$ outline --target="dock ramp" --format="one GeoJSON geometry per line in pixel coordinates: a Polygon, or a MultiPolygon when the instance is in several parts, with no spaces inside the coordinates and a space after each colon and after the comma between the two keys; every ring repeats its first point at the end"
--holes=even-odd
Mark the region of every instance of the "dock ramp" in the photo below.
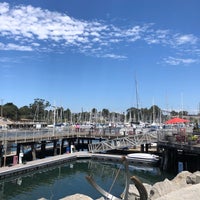
{"type": "Polygon", "coordinates": [[[124,137],[118,137],[114,139],[107,140],[94,144],[89,144],[88,146],[89,152],[96,153],[106,152],[106,151],[118,149],[129,148],[139,146],[143,144],[149,144],[157,142],[158,134],[158,132],[157,131],[153,131],[151,132],[140,134],[131,135],[124,137]]]}

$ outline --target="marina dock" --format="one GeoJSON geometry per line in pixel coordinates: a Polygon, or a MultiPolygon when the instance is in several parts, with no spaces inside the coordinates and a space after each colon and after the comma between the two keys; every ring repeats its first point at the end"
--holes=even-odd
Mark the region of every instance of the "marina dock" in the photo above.
{"type": "Polygon", "coordinates": [[[2,173],[6,169],[14,174],[14,168],[17,174],[18,173],[39,169],[40,168],[63,163],[69,161],[75,160],[82,155],[83,156],[95,159],[95,155],[99,155],[97,158],[114,161],[120,161],[121,156],[114,156],[110,154],[121,154],[119,155],[127,154],[132,149],[147,153],[151,151],[152,145],[156,144],[156,148],[154,148],[154,153],[159,154],[162,158],[162,168],[167,171],[169,170],[178,171],[178,166],[180,162],[183,164],[183,170],[188,170],[192,171],[200,169],[200,137],[196,135],[197,141],[190,141],[187,136],[193,136],[191,132],[179,132],[169,135],[169,133],[163,130],[158,131],[154,131],[131,135],[122,135],[118,133],[108,133],[104,134],[101,132],[87,132],[83,131],[79,132],[72,132],[64,131],[60,132],[44,131],[28,131],[23,132],[15,131],[6,131],[1,134],[2,138],[0,146],[1,165],[0,172],[0,180],[3,174],[7,175],[7,173],[2,173]],[[15,152],[9,153],[15,144],[15,152]],[[191,142],[196,142],[195,144],[191,142]],[[109,155],[105,153],[110,153],[109,155]]]}
{"type": "Polygon", "coordinates": [[[11,177],[35,171],[49,167],[50,167],[62,164],[67,163],[74,161],[78,159],[89,159],[117,162],[115,161],[120,162],[122,158],[123,157],[119,155],[101,154],[93,154],[86,152],[82,151],[84,152],[78,152],[66,154],[59,155],[55,156],[48,157],[44,159],[39,159],[20,164],[17,164],[13,166],[8,166],[0,168],[0,180],[11,177]]]}
{"type": "Polygon", "coordinates": [[[73,160],[84,158],[91,158],[91,154],[90,154],[86,152],[75,152],[77,153],[67,154],[63,154],[61,155],[48,157],[44,159],[39,159],[35,160],[20,164],[17,164],[12,166],[8,166],[0,168],[0,180],[9,177],[26,173],[37,170],[65,163],[75,161],[73,160]]]}

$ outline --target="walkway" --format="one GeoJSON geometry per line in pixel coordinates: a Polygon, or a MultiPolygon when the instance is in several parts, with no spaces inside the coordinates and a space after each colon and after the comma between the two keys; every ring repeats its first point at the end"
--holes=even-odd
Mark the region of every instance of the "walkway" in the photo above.
{"type": "Polygon", "coordinates": [[[91,158],[91,154],[90,154],[87,152],[74,152],[76,153],[69,154],[65,154],[56,156],[48,157],[44,159],[39,159],[32,161],[30,161],[24,164],[17,164],[13,166],[8,166],[0,168],[0,180],[11,176],[25,173],[36,170],[41,169],[47,167],[55,166],[56,164],[60,164],[68,162],[70,162],[79,158],[91,158]]]}
{"type": "Polygon", "coordinates": [[[158,134],[160,134],[159,132],[155,131],[151,132],[147,132],[142,134],[138,134],[132,135],[125,137],[121,137],[119,138],[117,137],[113,139],[100,142],[96,144],[89,144],[88,146],[89,152],[95,153],[100,152],[105,152],[111,150],[119,149],[128,148],[139,146],[143,144],[149,144],[157,142],[158,134]]]}

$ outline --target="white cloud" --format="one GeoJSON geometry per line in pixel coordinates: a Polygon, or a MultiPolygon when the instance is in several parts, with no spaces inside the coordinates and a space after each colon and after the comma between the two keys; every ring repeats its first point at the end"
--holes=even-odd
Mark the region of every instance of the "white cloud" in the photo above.
{"type": "Polygon", "coordinates": [[[119,59],[125,59],[128,57],[125,56],[112,54],[106,54],[102,57],[108,58],[119,59]]]}
{"type": "Polygon", "coordinates": [[[165,58],[164,61],[164,62],[168,64],[176,66],[174,65],[187,65],[195,63],[198,63],[198,60],[189,58],[181,58],[167,57],[169,58],[165,58]]]}
{"type": "MultiPolygon", "coordinates": [[[[99,46],[111,45],[113,43],[121,42],[120,41],[119,37],[121,37],[120,31],[118,36],[111,34],[113,28],[112,24],[110,27],[102,23],[96,21],[90,22],[77,20],[70,17],[65,14],[55,12],[51,12],[47,10],[43,10],[40,8],[35,8],[31,6],[21,6],[9,7],[9,4],[5,3],[0,5],[3,8],[0,17],[0,36],[8,40],[12,40],[12,44],[6,45],[1,45],[1,50],[10,50],[8,49],[17,50],[25,50],[29,51],[34,49],[38,49],[42,50],[50,48],[57,48],[61,51],[59,47],[66,48],[70,45],[70,47],[75,49],[77,46],[79,51],[86,52],[85,45],[87,47],[89,43],[91,48],[87,49],[89,51],[93,54],[94,50],[92,50],[93,47],[97,53],[97,44],[99,46]],[[45,47],[41,45],[45,43],[45,47]]],[[[97,54],[100,55],[100,52],[97,54]]]]}
{"type": "Polygon", "coordinates": [[[9,50],[24,51],[32,51],[33,49],[32,48],[28,46],[18,45],[11,43],[6,44],[0,43],[0,50],[9,50]]]}
{"type": "MultiPolygon", "coordinates": [[[[116,47],[119,53],[120,45],[124,46],[129,46],[138,41],[140,41],[147,45],[159,45],[164,48],[166,47],[174,49],[179,52],[190,51],[192,55],[194,49],[193,46],[198,45],[199,39],[192,34],[183,34],[177,33],[173,34],[171,31],[158,29],[158,30],[153,29],[153,25],[152,23],[121,28],[102,21],[87,21],[74,19],[66,14],[55,12],[34,7],[30,5],[28,6],[15,6],[11,7],[8,3],[0,3],[0,35],[1,39],[0,48],[2,50],[31,51],[58,51],[59,53],[63,50],[70,47],[70,50],[82,52],[87,55],[91,55],[101,57],[108,57],[116,59],[125,59],[126,57],[115,53],[116,47]]],[[[172,59],[165,59],[169,63],[175,64],[176,63],[192,63],[193,59],[180,60],[172,59]]],[[[200,55],[196,53],[196,57],[200,55]]]]}
{"type": "Polygon", "coordinates": [[[41,45],[38,43],[32,43],[32,46],[39,47],[41,45]]]}
{"type": "Polygon", "coordinates": [[[167,45],[169,45],[169,43],[171,35],[169,30],[159,30],[161,29],[157,30],[150,29],[148,30],[147,31],[148,34],[145,34],[144,39],[148,44],[160,44],[164,46],[167,45]]]}
{"type": "Polygon", "coordinates": [[[5,3],[1,3],[0,6],[0,14],[3,14],[9,11],[9,4],[4,2],[5,3]]]}
{"type": "Polygon", "coordinates": [[[175,39],[174,37],[176,44],[177,42],[177,45],[192,44],[196,44],[198,40],[197,37],[193,36],[195,35],[189,34],[187,35],[175,35],[175,39]]]}
{"type": "MultiPolygon", "coordinates": [[[[12,59],[8,57],[1,57],[0,61],[1,63],[9,63],[9,62],[13,62],[12,59]]],[[[7,68],[7,66],[5,68],[7,68]]],[[[1,66],[2,67],[2,66],[1,66]]],[[[4,67],[4,66],[3,66],[4,67]]],[[[10,67],[10,66],[9,66],[10,67]]]]}

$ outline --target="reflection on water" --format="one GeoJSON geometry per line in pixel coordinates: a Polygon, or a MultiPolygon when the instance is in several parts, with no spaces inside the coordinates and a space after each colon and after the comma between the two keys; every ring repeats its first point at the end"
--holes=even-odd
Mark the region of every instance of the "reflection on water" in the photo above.
{"type": "MultiPolygon", "coordinates": [[[[20,177],[13,177],[0,182],[0,199],[5,200],[35,200],[43,197],[50,200],[57,200],[64,197],[77,193],[81,193],[89,196],[94,199],[102,197],[87,181],[85,177],[88,175],[92,175],[95,181],[103,188],[108,191],[111,190],[112,195],[119,196],[123,192],[125,183],[125,179],[124,166],[120,164],[116,164],[107,162],[94,161],[90,160],[79,160],[74,162],[54,167],[55,168],[48,168],[38,171],[33,172],[28,174],[21,175],[20,177]],[[112,184],[115,179],[115,185],[112,184]]],[[[160,171],[158,168],[150,168],[142,166],[136,166],[130,165],[129,168],[130,172],[130,176],[136,175],[138,177],[144,182],[152,184],[158,181],[164,180],[164,178],[169,176],[160,171]]]]}

